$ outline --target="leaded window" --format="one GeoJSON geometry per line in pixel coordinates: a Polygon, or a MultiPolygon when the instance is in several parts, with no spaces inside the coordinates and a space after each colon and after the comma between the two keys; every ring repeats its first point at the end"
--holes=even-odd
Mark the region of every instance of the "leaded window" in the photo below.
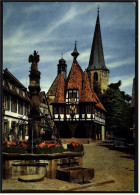
{"type": "Polygon", "coordinates": [[[70,89],[72,90],[68,90],[66,94],[66,103],[70,104],[74,104],[79,103],[79,95],[78,90],[74,89],[70,89]]]}
{"type": "Polygon", "coordinates": [[[54,106],[54,114],[58,114],[59,112],[59,110],[57,106],[54,106]]]}
{"type": "Polygon", "coordinates": [[[5,110],[9,110],[10,108],[10,100],[8,96],[4,96],[4,108],[5,110]]]}
{"type": "Polygon", "coordinates": [[[97,116],[97,109],[95,107],[95,116],[97,116]]]}
{"type": "Polygon", "coordinates": [[[25,115],[27,116],[29,112],[29,106],[25,104],[25,115]]]}
{"type": "Polygon", "coordinates": [[[91,106],[90,105],[86,105],[86,113],[91,113],[91,106]]]}
{"type": "Polygon", "coordinates": [[[17,100],[13,98],[11,100],[11,111],[13,112],[17,112],[17,100]]]}
{"type": "Polygon", "coordinates": [[[18,106],[18,112],[19,114],[23,114],[23,103],[19,101],[18,106]]]}
{"type": "Polygon", "coordinates": [[[59,106],[59,112],[60,114],[64,114],[64,106],[59,106]]]}

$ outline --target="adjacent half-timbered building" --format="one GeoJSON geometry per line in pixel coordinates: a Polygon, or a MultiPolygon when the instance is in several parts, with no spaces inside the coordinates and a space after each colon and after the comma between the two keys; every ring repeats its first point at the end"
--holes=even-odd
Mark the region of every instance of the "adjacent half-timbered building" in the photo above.
{"type": "Polygon", "coordinates": [[[25,136],[28,136],[28,113],[30,105],[30,100],[28,95],[27,88],[16,78],[11,74],[7,68],[4,70],[3,71],[3,139],[11,139],[9,140],[15,139],[15,135],[16,136],[20,137],[20,139],[24,139],[28,137],[25,136]]]}

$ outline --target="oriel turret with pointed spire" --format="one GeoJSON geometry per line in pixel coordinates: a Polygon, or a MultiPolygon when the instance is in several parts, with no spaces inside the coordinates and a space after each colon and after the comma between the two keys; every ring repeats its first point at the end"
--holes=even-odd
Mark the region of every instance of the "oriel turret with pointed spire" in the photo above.
{"type": "Polygon", "coordinates": [[[63,74],[65,80],[67,77],[67,66],[66,62],[63,58],[63,53],[62,56],[60,60],[59,59],[59,64],[57,65],[58,67],[58,74],[63,74]]]}
{"type": "Polygon", "coordinates": [[[109,71],[106,66],[105,63],[103,49],[101,33],[100,25],[99,12],[99,8],[98,6],[97,17],[96,24],[94,34],[91,50],[90,56],[89,63],[87,70],[87,71],[89,78],[91,87],[94,89],[94,85],[95,81],[96,83],[97,81],[100,86],[102,94],[103,93],[104,93],[108,86],[108,83],[109,71]]]}
{"type": "Polygon", "coordinates": [[[77,41],[75,41],[75,46],[74,50],[71,54],[73,57],[73,61],[77,61],[76,60],[79,54],[77,50],[77,41]]]}

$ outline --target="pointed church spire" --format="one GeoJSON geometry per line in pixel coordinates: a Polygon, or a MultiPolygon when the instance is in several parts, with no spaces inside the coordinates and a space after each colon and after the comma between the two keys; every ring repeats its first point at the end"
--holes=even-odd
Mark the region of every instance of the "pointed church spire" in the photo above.
{"type": "Polygon", "coordinates": [[[105,65],[104,56],[102,43],[101,32],[100,27],[99,12],[99,5],[98,7],[97,13],[97,17],[96,24],[94,34],[92,46],[90,55],[89,64],[87,70],[93,70],[97,69],[108,70],[106,66],[105,65]]]}

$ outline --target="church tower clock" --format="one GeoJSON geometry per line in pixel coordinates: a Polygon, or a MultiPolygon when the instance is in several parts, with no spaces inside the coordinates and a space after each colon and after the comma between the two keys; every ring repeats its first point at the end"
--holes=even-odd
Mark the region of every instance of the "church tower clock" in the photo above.
{"type": "Polygon", "coordinates": [[[95,83],[98,83],[101,89],[102,94],[103,93],[107,90],[109,78],[109,71],[106,66],[105,63],[103,50],[101,34],[100,26],[99,13],[99,9],[98,7],[98,12],[97,17],[95,29],[92,46],[90,56],[89,63],[88,67],[86,71],[87,71],[91,87],[92,87],[93,90],[94,88],[95,83]]]}

